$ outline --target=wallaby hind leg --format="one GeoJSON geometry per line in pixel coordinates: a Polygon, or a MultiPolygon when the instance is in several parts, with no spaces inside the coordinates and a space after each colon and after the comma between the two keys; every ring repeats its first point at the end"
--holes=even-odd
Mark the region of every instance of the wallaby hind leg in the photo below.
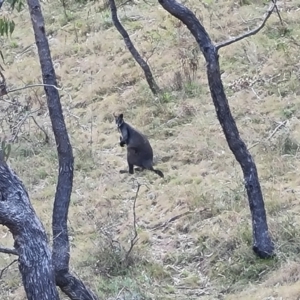
{"type": "Polygon", "coordinates": [[[128,163],[129,171],[130,174],[134,174],[134,167],[133,169],[134,166],[132,164],[128,163]]]}
{"type": "Polygon", "coordinates": [[[134,170],[140,172],[141,172],[145,169],[142,167],[135,167],[134,170]]]}
{"type": "Polygon", "coordinates": [[[120,170],[119,173],[124,174],[125,173],[134,174],[134,172],[133,165],[128,163],[128,165],[129,169],[127,170],[120,170]]]}

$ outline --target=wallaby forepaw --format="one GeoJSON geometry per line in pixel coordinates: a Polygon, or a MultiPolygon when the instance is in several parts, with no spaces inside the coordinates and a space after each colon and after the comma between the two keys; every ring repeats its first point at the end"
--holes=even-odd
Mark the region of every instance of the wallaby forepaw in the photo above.
{"type": "Polygon", "coordinates": [[[125,143],[124,142],[120,142],[120,146],[123,147],[124,147],[125,143]]]}

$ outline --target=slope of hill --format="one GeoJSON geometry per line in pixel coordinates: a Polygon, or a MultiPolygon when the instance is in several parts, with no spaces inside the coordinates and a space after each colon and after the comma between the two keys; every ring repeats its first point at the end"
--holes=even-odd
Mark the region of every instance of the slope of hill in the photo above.
{"type": "MultiPolygon", "coordinates": [[[[242,137],[250,148],[256,162],[263,191],[271,234],[276,244],[277,258],[270,260],[261,260],[255,257],[251,249],[252,236],[249,209],[240,168],[229,149],[217,119],[208,88],[204,61],[193,38],[183,25],[167,13],[154,1],[131,2],[119,9],[120,19],[141,54],[148,60],[159,85],[165,91],[161,97],[153,97],[146,84],[142,72],[126,49],[123,41],[111,22],[109,10],[100,1],[76,4],[66,1],[67,7],[65,12],[59,0],[42,3],[53,60],[61,88],[62,102],[75,157],[75,171],[74,186],[69,214],[72,270],[98,294],[101,299],[117,299],[118,295],[126,299],[282,299],[299,299],[300,295],[298,254],[300,250],[299,190],[300,100],[299,70],[300,64],[300,10],[298,0],[280,1],[278,5],[284,25],[282,26],[275,12],[262,30],[256,35],[222,49],[220,53],[220,62],[223,73],[222,77],[231,108],[242,137]],[[118,145],[119,136],[112,117],[112,112],[123,112],[125,120],[147,134],[153,146],[158,166],[165,174],[164,180],[151,172],[137,173],[133,176],[118,173],[126,165],[126,151],[118,145]],[[132,209],[138,183],[141,187],[136,204],[137,228],[139,239],[131,254],[130,268],[123,265],[124,252],[129,248],[133,232],[133,218],[132,209]]],[[[26,185],[36,212],[41,219],[51,239],[51,216],[57,176],[57,158],[42,86],[13,93],[1,100],[2,135],[18,137],[12,148],[10,164],[26,185]],[[12,103],[30,107],[36,122],[52,137],[50,144],[43,144],[44,134],[31,118],[26,118],[27,110],[15,110],[12,103]]],[[[258,1],[198,1],[192,0],[184,3],[195,12],[215,42],[228,39],[258,25],[269,4],[258,1]]],[[[11,38],[2,38],[2,51],[6,60],[5,73],[10,89],[41,82],[40,69],[28,11],[14,14],[16,28],[11,38]]],[[[1,299],[25,299],[16,263],[0,277],[1,299]]],[[[0,245],[12,246],[12,239],[7,229],[2,227],[0,231],[0,245]]],[[[0,254],[0,270],[14,258],[0,254]]]]}

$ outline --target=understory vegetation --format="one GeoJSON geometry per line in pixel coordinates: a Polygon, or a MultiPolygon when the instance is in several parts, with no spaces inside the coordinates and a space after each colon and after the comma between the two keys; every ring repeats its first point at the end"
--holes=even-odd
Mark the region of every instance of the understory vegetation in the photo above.
{"type": "MultiPolygon", "coordinates": [[[[128,51],[121,37],[113,25],[107,3],[99,1],[65,1],[53,0],[42,3],[50,47],[60,90],[62,106],[75,157],[74,183],[69,215],[72,272],[78,275],[102,299],[298,299],[300,294],[300,242],[299,170],[300,122],[300,11],[299,0],[281,1],[278,5],[283,23],[273,14],[258,34],[223,48],[219,51],[223,82],[232,112],[241,134],[256,162],[265,202],[270,232],[276,246],[276,257],[264,260],[257,258],[252,251],[251,218],[241,170],[230,150],[218,121],[208,87],[204,60],[194,39],[185,27],[153,1],[129,2],[118,9],[120,20],[143,57],[149,64],[162,93],[156,96],[151,93],[141,70],[128,51]],[[163,180],[151,172],[119,175],[119,170],[126,166],[126,150],[119,146],[119,136],[113,118],[114,113],[124,113],[124,119],[147,135],[154,149],[156,163],[166,176],[163,180]],[[127,258],[134,231],[133,206],[138,185],[140,187],[135,206],[138,240],[127,258]]],[[[1,137],[11,142],[10,165],[22,179],[29,193],[32,203],[50,238],[52,209],[57,177],[57,154],[44,94],[37,52],[28,11],[14,12],[15,32],[8,38],[1,38],[6,81],[9,91],[28,85],[36,85],[31,88],[10,93],[0,100],[0,113],[1,137]]],[[[215,43],[234,37],[256,26],[263,17],[268,5],[255,0],[190,1],[183,1],[198,17],[215,43]]],[[[1,299],[26,300],[17,265],[13,264],[0,275],[1,299]]],[[[0,227],[0,245],[12,248],[13,240],[6,227],[0,227]]],[[[0,254],[0,271],[15,258],[8,255],[0,254]]]]}

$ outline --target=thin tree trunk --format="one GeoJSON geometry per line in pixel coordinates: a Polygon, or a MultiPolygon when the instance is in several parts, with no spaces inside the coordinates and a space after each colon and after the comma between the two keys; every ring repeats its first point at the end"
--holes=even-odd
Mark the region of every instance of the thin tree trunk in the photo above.
{"type": "Polygon", "coordinates": [[[133,44],[127,32],[120,22],[118,18],[117,12],[117,8],[114,0],[109,0],[109,1],[111,12],[113,22],[116,28],[122,36],[125,43],[128,49],[132,55],[133,57],[140,66],[144,72],[147,82],[153,94],[156,95],[158,94],[160,90],[154,78],[150,68],[146,61],[143,59],[133,44]]]}
{"type": "MultiPolygon", "coordinates": [[[[53,233],[53,261],[55,273],[56,283],[61,289],[66,294],[72,299],[98,299],[90,290],[86,288],[82,281],[69,273],[70,248],[68,234],[67,219],[73,180],[73,168],[74,160],[71,146],[62,111],[58,90],[51,86],[44,87],[47,98],[47,102],[52,126],[56,142],[59,162],[59,171],[53,211],[52,227],[53,233]]],[[[35,37],[42,73],[43,83],[49,85],[57,86],[56,76],[53,65],[49,46],[46,34],[44,20],[41,9],[39,0],[27,0],[35,37]]]]}
{"type": "Polygon", "coordinates": [[[243,173],[252,217],[253,235],[253,250],[259,257],[264,258],[272,256],[274,249],[274,245],[269,235],[265,208],[257,171],[255,163],[245,144],[241,138],[234,119],[231,113],[227,99],[224,90],[221,77],[217,51],[205,29],[193,13],[183,5],[173,0],[158,0],[162,7],[172,15],[182,21],[187,27],[195,38],[206,60],[208,82],[211,94],[219,121],[221,125],[230,149],[241,166],[243,173]]]}
{"type": "Polygon", "coordinates": [[[38,218],[30,202],[28,194],[20,179],[10,169],[4,161],[0,156],[0,224],[8,227],[12,234],[15,242],[14,245],[18,255],[19,268],[22,278],[23,284],[28,300],[54,299],[52,300],[60,299],[56,287],[52,261],[51,252],[49,248],[47,238],[44,227],[38,218]]]}

